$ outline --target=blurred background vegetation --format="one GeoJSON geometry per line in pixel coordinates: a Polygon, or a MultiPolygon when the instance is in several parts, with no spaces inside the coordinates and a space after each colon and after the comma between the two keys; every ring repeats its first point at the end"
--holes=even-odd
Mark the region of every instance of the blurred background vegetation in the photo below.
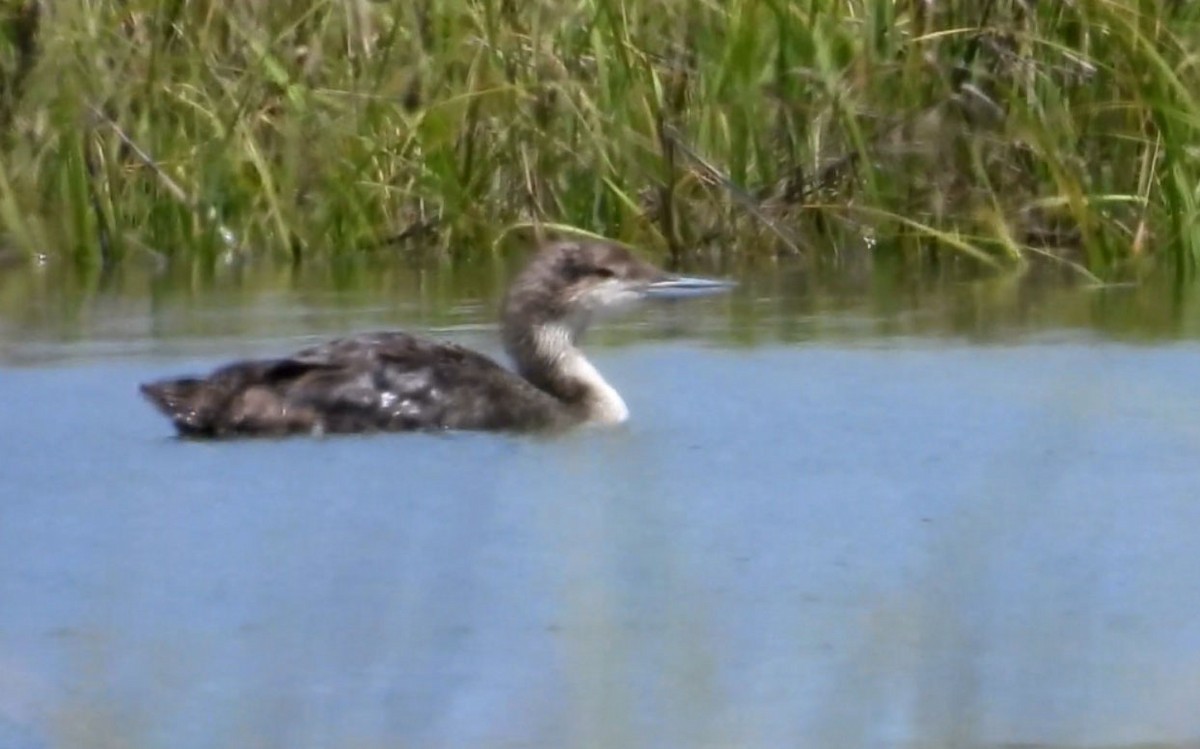
{"type": "Polygon", "coordinates": [[[514,228],[567,225],[641,245],[676,265],[699,256],[740,263],[796,256],[831,265],[883,261],[900,267],[983,269],[1048,265],[1090,280],[1132,279],[1164,266],[1187,276],[1200,256],[1197,192],[1200,188],[1200,4],[1173,0],[736,0],[701,2],[666,0],[328,0],[322,1],[101,0],[65,3],[0,0],[0,252],[10,264],[58,259],[88,268],[138,261],[200,269],[247,257],[297,264],[344,255],[396,253],[457,263],[491,253],[514,228]]]}

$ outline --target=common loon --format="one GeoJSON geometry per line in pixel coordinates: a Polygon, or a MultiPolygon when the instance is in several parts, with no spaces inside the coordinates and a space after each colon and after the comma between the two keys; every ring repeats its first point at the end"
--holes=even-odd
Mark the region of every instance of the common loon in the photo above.
{"type": "Polygon", "coordinates": [[[402,332],[381,332],[337,339],[282,358],[240,361],[219,368],[206,377],[171,379],[141,385],[141,391],[186,437],[211,438],[418,430],[555,430],[588,422],[614,424],[628,419],[627,404],[576,347],[582,335],[597,316],[649,297],[683,296],[728,288],[730,282],[670,275],[612,242],[590,241],[558,241],[543,246],[511,284],[502,307],[502,342],[516,366],[516,374],[486,356],[452,343],[431,341],[402,332]]]}

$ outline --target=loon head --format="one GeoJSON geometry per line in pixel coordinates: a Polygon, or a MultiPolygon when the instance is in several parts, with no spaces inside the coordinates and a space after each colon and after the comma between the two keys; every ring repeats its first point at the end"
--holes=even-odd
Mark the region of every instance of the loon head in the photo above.
{"type": "Polygon", "coordinates": [[[674,276],[639,258],[621,245],[600,241],[562,241],[543,246],[511,284],[503,306],[503,334],[505,347],[521,375],[530,383],[557,398],[578,420],[602,423],[618,423],[628,418],[628,408],[616,390],[611,387],[576,347],[577,341],[593,320],[647,298],[689,295],[730,288],[729,282],[674,276]]]}
{"type": "Polygon", "coordinates": [[[567,335],[573,343],[595,319],[623,310],[644,299],[695,295],[729,288],[731,284],[725,281],[673,275],[638,257],[625,247],[613,243],[593,240],[555,242],[542,247],[512,284],[504,301],[503,314],[506,341],[512,351],[513,337],[541,326],[550,326],[567,335]]]}

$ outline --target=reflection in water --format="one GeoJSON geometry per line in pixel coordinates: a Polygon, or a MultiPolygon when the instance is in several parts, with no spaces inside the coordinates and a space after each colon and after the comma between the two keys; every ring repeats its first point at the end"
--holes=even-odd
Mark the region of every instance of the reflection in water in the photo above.
{"type": "MultiPolygon", "coordinates": [[[[261,264],[195,271],[183,264],[161,272],[133,263],[103,275],[59,264],[7,268],[0,275],[0,361],[10,362],[86,354],[103,356],[188,350],[190,340],[206,351],[220,352],[241,341],[322,334],[402,324],[423,330],[491,324],[506,281],[521,259],[462,267],[413,265],[391,256],[368,256],[300,266],[261,264]]],[[[741,288],[726,302],[713,307],[722,312],[699,317],[700,331],[689,315],[665,315],[649,332],[660,337],[681,332],[746,344],[818,340],[867,341],[881,337],[916,336],[961,336],[980,342],[1001,341],[1033,333],[1074,331],[1126,340],[1150,341],[1200,337],[1200,312],[1194,299],[1168,279],[1155,277],[1140,284],[1091,289],[1076,281],[1031,274],[970,280],[884,273],[869,275],[784,267],[764,268],[697,267],[696,272],[738,276],[741,288]]]]}
{"type": "Polygon", "coordinates": [[[151,376],[203,367],[247,351],[288,350],[298,336],[397,324],[444,329],[456,340],[495,353],[489,320],[498,274],[458,283],[399,271],[340,290],[314,280],[221,282],[221,290],[140,292],[135,283],[67,304],[1,278],[4,327],[0,376],[0,472],[8,489],[0,506],[0,747],[258,747],[933,746],[1181,744],[1200,737],[1200,617],[1193,529],[1200,525],[1197,402],[1200,350],[1194,343],[1099,343],[1104,336],[1171,339],[1190,336],[1189,306],[1141,291],[1086,292],[989,283],[879,289],[868,297],[797,276],[747,280],[737,297],[660,308],[649,320],[602,331],[595,360],[627,397],[634,418],[626,430],[585,430],[554,441],[466,434],[204,444],[179,442],[137,397],[134,384],[151,376]],[[962,338],[1006,342],[976,347],[962,338]]]}

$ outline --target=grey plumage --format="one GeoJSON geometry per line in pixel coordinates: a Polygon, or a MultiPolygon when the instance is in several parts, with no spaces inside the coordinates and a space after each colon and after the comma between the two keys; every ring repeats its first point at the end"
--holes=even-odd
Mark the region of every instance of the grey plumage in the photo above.
{"type": "Polygon", "coordinates": [[[621,421],[628,413],[622,400],[586,360],[575,345],[597,314],[639,299],[652,287],[672,285],[671,277],[618,245],[593,241],[553,243],[542,248],[512,284],[503,304],[502,323],[504,346],[516,364],[517,374],[483,355],[451,343],[433,341],[400,332],[380,332],[339,339],[282,358],[244,361],[222,366],[204,378],[169,379],[143,385],[140,390],[185,436],[208,438],[289,434],[450,429],[481,430],[542,430],[563,428],[587,421],[621,421]]]}

